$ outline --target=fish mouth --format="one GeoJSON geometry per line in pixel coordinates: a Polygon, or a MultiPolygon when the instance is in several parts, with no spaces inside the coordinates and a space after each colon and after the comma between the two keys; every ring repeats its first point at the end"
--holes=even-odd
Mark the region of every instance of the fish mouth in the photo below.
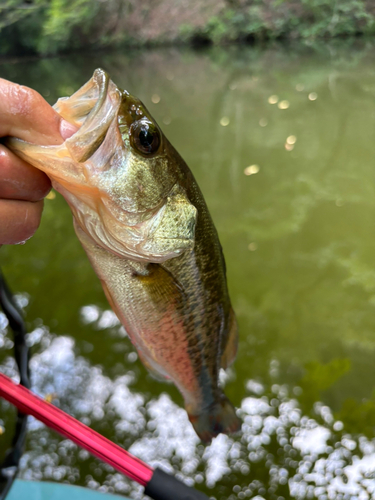
{"type": "Polygon", "coordinates": [[[97,69],[90,80],[82,87],[69,97],[60,98],[53,107],[62,118],[77,128],[77,131],[60,145],[48,146],[33,144],[14,137],[9,137],[6,142],[9,148],[26,161],[47,174],[51,179],[55,187],[54,181],[65,186],[69,192],[78,189],[85,192],[92,191],[88,179],[91,173],[82,164],[100,149],[100,158],[96,162],[102,170],[105,164],[110,161],[116,142],[120,140],[114,129],[113,139],[109,134],[110,128],[117,126],[117,114],[121,101],[122,93],[110,79],[108,74],[101,69],[97,69]],[[101,145],[106,147],[100,148],[101,145]]]}
{"type": "Polygon", "coordinates": [[[76,126],[78,129],[70,138],[65,141],[65,145],[73,159],[79,163],[83,163],[88,159],[96,152],[103,142],[112,123],[116,117],[121,101],[121,92],[117,87],[110,79],[109,75],[103,70],[99,68],[95,70],[92,78],[82,87],[76,92],[69,97],[60,98],[53,107],[62,118],[76,126]]]}

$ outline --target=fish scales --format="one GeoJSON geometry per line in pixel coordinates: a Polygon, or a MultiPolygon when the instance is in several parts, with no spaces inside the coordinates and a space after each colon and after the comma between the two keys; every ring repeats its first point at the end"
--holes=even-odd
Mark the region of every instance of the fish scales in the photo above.
{"type": "Polygon", "coordinates": [[[238,431],[241,423],[219,384],[219,370],[233,362],[237,347],[237,326],[227,290],[225,263],[217,233],[201,192],[189,168],[163,134],[143,104],[128,93],[118,88],[100,68],[87,83],[72,96],[58,100],[55,108],[60,115],[79,129],[61,146],[34,145],[15,138],[8,139],[7,144],[14,152],[49,176],[55,189],[64,196],[72,211],[75,231],[99,278],[109,302],[123,324],[143,363],[155,375],[172,381],[181,392],[189,418],[200,438],[207,443],[220,432],[229,433],[238,431]]]}

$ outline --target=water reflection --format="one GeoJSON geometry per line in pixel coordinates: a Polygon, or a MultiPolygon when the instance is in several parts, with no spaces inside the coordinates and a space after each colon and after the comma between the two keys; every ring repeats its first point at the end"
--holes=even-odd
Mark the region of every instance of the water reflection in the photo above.
{"type": "MultiPolygon", "coordinates": [[[[41,351],[33,356],[31,363],[33,391],[43,397],[53,394],[54,403],[86,424],[105,432],[112,428],[111,437],[118,443],[127,443],[130,452],[154,466],[159,466],[190,485],[206,486],[210,495],[216,499],[254,498],[263,499],[298,498],[341,499],[350,498],[370,499],[375,491],[373,476],[375,472],[375,444],[365,437],[346,434],[343,423],[335,418],[330,408],[322,403],[315,403],[314,418],[303,414],[297,398],[290,395],[301,394],[301,388],[275,384],[269,387],[255,380],[246,380],[247,396],[242,400],[239,412],[243,420],[241,435],[236,438],[220,435],[207,448],[201,445],[187,418],[185,411],[173,402],[168,394],[149,398],[135,389],[137,378],[133,371],[112,380],[104,375],[100,366],[93,366],[83,357],[75,353],[74,339],[66,336],[57,337],[44,325],[40,325],[28,334],[28,343],[41,351]],[[228,482],[235,485],[228,488],[228,482]]],[[[20,477],[30,480],[51,480],[82,484],[99,491],[122,493],[137,499],[142,498],[142,489],[115,472],[107,465],[99,463],[83,450],[79,451],[74,444],[51,433],[40,422],[30,418],[28,450],[22,458],[20,477]]],[[[82,318],[97,328],[103,317],[112,317],[112,311],[100,311],[93,306],[85,306],[81,311],[82,318]]],[[[17,378],[17,370],[11,357],[2,362],[2,369],[7,375],[17,378]]],[[[3,401],[1,414],[7,419],[10,408],[3,401]]],[[[275,359],[268,369],[275,375],[278,365],[275,359]]],[[[1,338],[7,339],[6,325],[1,330],[1,338]]],[[[123,337],[122,327],[117,325],[117,334],[123,337]]],[[[0,321],[5,325],[4,317],[0,313],[0,321]]],[[[113,328],[113,323],[109,322],[107,328],[113,328]]]]}
{"type": "MultiPolygon", "coordinates": [[[[113,313],[109,311],[99,283],[75,237],[69,212],[60,196],[46,200],[43,224],[35,237],[22,247],[1,249],[5,270],[13,288],[30,293],[19,297],[26,309],[34,355],[32,365],[34,389],[142,458],[196,484],[215,499],[255,498],[271,500],[316,498],[327,499],[373,498],[375,470],[374,322],[375,289],[374,252],[375,193],[373,132],[375,119],[374,50],[365,44],[359,51],[325,46],[319,50],[278,48],[200,52],[156,51],[93,55],[2,66],[3,75],[42,90],[51,102],[88,79],[96,66],[107,69],[117,83],[142,98],[197,177],[216,223],[226,256],[230,290],[240,327],[240,344],[237,362],[227,375],[220,378],[243,419],[242,435],[232,438],[220,436],[204,448],[193,433],[175,387],[154,381],[146,372],[113,313]],[[284,101],[290,107],[278,109],[284,101]]],[[[64,481],[141,498],[143,490],[32,420],[28,446],[23,463],[22,477],[64,481]]],[[[0,402],[0,455],[11,438],[14,412],[5,402],[0,402]]],[[[14,375],[5,318],[0,314],[0,365],[2,370],[14,375]]]]}

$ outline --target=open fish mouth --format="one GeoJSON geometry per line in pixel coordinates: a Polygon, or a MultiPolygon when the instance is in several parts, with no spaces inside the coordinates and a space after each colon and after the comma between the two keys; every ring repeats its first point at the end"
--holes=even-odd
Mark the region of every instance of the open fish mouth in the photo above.
{"type": "Polygon", "coordinates": [[[110,79],[107,73],[101,69],[96,69],[90,81],[71,96],[60,98],[53,107],[63,118],[78,127],[78,131],[65,141],[66,146],[73,159],[80,163],[84,162],[93,155],[103,142],[110,126],[116,116],[121,100],[121,95],[119,90],[116,86],[110,79]]]}

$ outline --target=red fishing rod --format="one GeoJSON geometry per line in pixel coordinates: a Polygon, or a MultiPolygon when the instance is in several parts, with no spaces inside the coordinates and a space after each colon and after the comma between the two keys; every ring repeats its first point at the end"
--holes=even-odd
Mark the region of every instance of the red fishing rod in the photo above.
{"type": "Polygon", "coordinates": [[[154,469],[119,446],[53,405],[32,393],[29,389],[15,383],[8,377],[0,372],[0,396],[16,406],[21,412],[33,416],[63,436],[71,440],[98,458],[107,463],[123,474],[145,487],[145,494],[156,500],[209,500],[206,495],[186,485],[158,468],[154,469]]]}
{"type": "MultiPolygon", "coordinates": [[[[53,405],[34,394],[24,385],[29,386],[28,373],[28,354],[25,349],[24,338],[25,329],[22,317],[0,272],[0,304],[9,321],[11,327],[15,334],[16,357],[21,376],[21,384],[17,384],[4,374],[0,373],[0,396],[15,406],[24,415],[31,415],[49,427],[88,451],[93,455],[110,465],[121,473],[145,487],[145,494],[156,500],[209,500],[206,495],[186,485],[158,468],[154,469],[119,446],[53,405]]],[[[20,451],[23,446],[22,438],[15,449],[15,455],[20,455],[20,451]]],[[[13,478],[4,488],[5,497],[13,482],[13,478]]],[[[15,460],[13,463],[7,465],[18,465],[15,460]]]]}

